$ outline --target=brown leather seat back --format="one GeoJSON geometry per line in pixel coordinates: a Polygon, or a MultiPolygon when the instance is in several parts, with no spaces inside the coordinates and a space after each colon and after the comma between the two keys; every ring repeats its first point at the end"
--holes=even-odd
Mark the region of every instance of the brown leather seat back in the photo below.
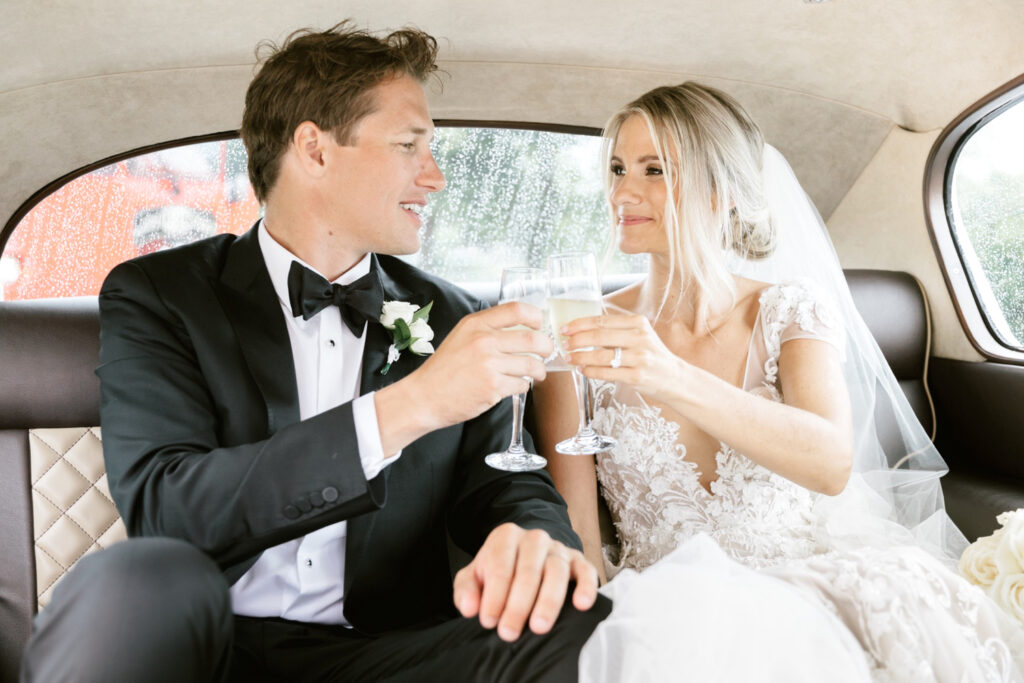
{"type": "Polygon", "coordinates": [[[0,303],[0,549],[0,680],[17,680],[20,655],[29,634],[38,599],[36,581],[35,536],[32,497],[33,474],[30,459],[30,428],[83,427],[99,424],[99,384],[94,372],[99,357],[98,312],[95,298],[24,301],[0,303]]]}
{"type": "Polygon", "coordinates": [[[927,360],[930,350],[930,319],[925,296],[917,280],[910,274],[903,272],[872,270],[846,270],[845,274],[856,306],[882,351],[922,425],[930,435],[934,432],[934,415],[926,383],[927,360]]]}
{"type": "MultiPolygon", "coordinates": [[[[924,292],[915,278],[907,273],[901,272],[870,270],[847,270],[845,274],[856,306],[882,351],[902,390],[927,434],[933,438],[935,430],[934,409],[927,387],[927,368],[930,349],[930,319],[924,292]]],[[[907,452],[905,441],[893,416],[890,399],[886,393],[879,390],[876,394],[875,415],[881,444],[891,464],[897,463],[907,452]]]]}

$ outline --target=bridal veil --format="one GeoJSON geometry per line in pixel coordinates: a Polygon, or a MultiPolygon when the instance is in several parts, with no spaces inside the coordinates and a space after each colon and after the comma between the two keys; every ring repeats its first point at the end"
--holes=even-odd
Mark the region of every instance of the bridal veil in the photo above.
{"type": "Polygon", "coordinates": [[[734,274],[770,283],[797,280],[807,280],[835,304],[845,329],[844,373],[851,404],[854,440],[854,469],[845,491],[837,497],[822,497],[816,506],[821,533],[828,535],[832,547],[915,543],[953,566],[967,542],[945,512],[940,480],[947,466],[922,427],[856,306],[822,219],[781,153],[766,143],[763,158],[764,191],[777,240],[775,250],[765,259],[745,259],[730,255],[729,268],[734,274]]]}

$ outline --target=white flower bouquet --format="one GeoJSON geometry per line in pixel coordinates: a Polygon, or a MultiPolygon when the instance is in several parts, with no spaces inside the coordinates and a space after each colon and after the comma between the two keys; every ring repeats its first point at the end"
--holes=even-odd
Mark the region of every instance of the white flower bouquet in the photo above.
{"type": "Polygon", "coordinates": [[[999,514],[997,520],[1001,526],[992,535],[979,538],[964,551],[959,562],[960,572],[968,581],[984,589],[994,601],[1024,624],[1024,508],[999,514]]]}

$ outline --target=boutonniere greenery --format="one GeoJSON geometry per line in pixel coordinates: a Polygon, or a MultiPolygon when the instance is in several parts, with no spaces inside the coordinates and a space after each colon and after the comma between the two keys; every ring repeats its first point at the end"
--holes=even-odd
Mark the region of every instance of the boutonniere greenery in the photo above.
{"type": "Polygon", "coordinates": [[[407,349],[417,356],[431,355],[435,351],[431,343],[434,333],[428,323],[429,314],[434,301],[423,307],[403,301],[384,301],[379,321],[392,335],[392,343],[389,347],[387,361],[380,371],[380,375],[386,375],[394,362],[400,358],[401,352],[407,349]]]}

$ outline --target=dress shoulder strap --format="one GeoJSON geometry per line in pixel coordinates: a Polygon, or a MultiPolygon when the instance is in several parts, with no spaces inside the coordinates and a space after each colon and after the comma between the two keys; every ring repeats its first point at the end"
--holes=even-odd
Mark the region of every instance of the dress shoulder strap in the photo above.
{"type": "Polygon", "coordinates": [[[802,279],[777,284],[767,288],[760,295],[760,315],[766,349],[771,357],[778,358],[782,344],[795,339],[815,339],[831,343],[842,353],[844,349],[844,328],[834,305],[815,285],[802,279]]]}

